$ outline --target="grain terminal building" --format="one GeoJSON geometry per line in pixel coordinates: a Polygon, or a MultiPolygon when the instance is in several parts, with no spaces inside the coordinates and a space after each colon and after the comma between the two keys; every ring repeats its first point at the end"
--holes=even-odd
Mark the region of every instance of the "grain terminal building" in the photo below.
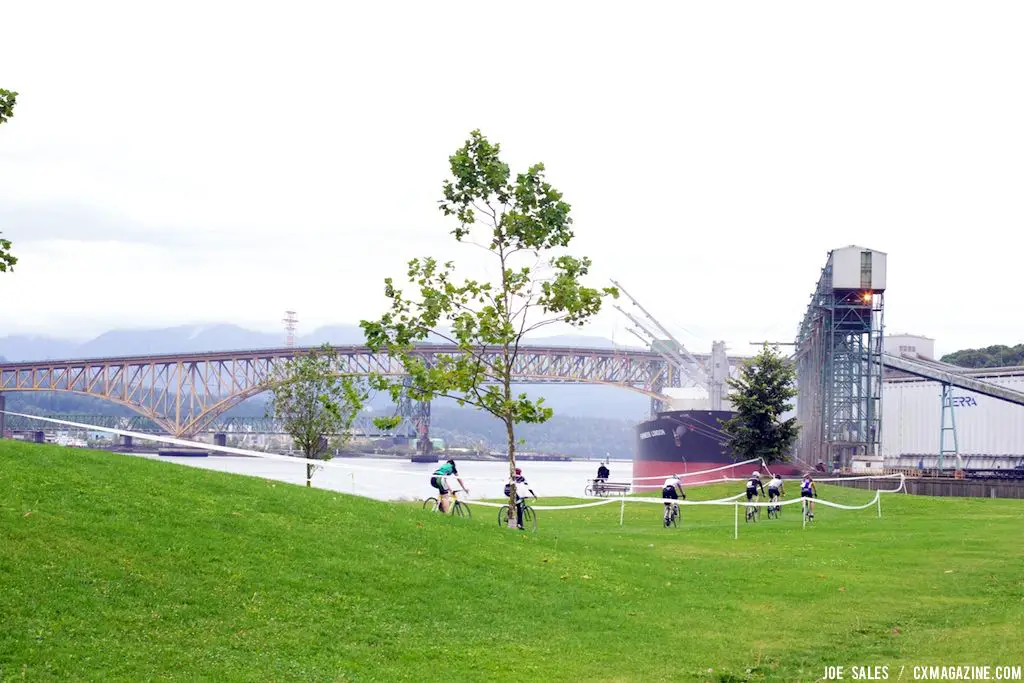
{"type": "MultiPolygon", "coordinates": [[[[945,468],[954,466],[957,451],[965,471],[989,470],[1009,474],[1016,469],[1024,477],[1024,407],[957,388],[951,398],[952,410],[943,415],[942,385],[887,369],[883,380],[881,452],[883,463],[864,463],[874,469],[881,465],[887,469],[933,469],[938,466],[941,452],[945,468]]],[[[886,353],[936,365],[971,377],[1019,391],[1024,391],[1024,367],[965,369],[938,363],[934,358],[934,340],[919,335],[896,334],[885,337],[886,353]]]]}

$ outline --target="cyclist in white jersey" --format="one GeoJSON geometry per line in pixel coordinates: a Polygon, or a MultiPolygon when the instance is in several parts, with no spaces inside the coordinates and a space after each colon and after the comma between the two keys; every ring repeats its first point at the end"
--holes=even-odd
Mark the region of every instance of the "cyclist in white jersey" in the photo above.
{"type": "MultiPolygon", "coordinates": [[[[677,476],[673,475],[664,481],[661,498],[679,499],[680,494],[684,500],[686,497],[680,480],[677,476]]],[[[664,502],[666,513],[664,520],[666,528],[670,524],[669,519],[669,507],[674,504],[668,502],[664,502]]]]}
{"type": "MultiPolygon", "coordinates": [[[[782,478],[777,474],[773,474],[768,486],[768,492],[769,500],[776,499],[784,495],[784,487],[782,478]]],[[[780,507],[776,506],[776,511],[779,511],[780,507]]]]}

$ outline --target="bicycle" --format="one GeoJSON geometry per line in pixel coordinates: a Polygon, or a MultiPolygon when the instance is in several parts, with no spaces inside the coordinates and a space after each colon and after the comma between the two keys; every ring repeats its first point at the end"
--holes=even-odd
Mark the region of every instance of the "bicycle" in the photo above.
{"type": "MultiPolygon", "coordinates": [[[[449,494],[452,500],[450,505],[448,514],[471,518],[471,512],[469,506],[457,499],[457,492],[461,490],[452,490],[449,494]]],[[[428,509],[431,511],[440,511],[440,502],[438,498],[433,496],[426,499],[423,504],[423,509],[428,509]]]]}
{"type": "Polygon", "coordinates": [[[679,505],[676,502],[670,505],[666,504],[663,522],[667,529],[670,525],[677,528],[680,515],[679,505]]]}
{"type": "Polygon", "coordinates": [[[775,504],[768,507],[768,517],[777,519],[780,517],[781,509],[781,505],[778,505],[779,499],[779,495],[772,495],[769,502],[775,504]]]}
{"type": "MultiPolygon", "coordinates": [[[[524,531],[528,527],[533,527],[529,529],[534,532],[537,530],[537,519],[535,511],[523,501],[522,505],[523,511],[522,515],[523,527],[524,531]]],[[[498,518],[498,527],[507,527],[509,510],[509,506],[506,504],[499,509],[498,518]]]]}
{"type": "Polygon", "coordinates": [[[752,505],[748,505],[746,508],[746,522],[758,521],[760,516],[760,506],[752,505]]]}

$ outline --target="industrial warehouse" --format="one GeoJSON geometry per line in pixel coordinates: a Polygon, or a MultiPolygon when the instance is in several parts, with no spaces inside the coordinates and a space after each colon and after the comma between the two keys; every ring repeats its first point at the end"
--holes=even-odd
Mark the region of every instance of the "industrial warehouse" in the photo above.
{"type": "MultiPolygon", "coordinates": [[[[885,469],[940,470],[955,466],[966,472],[1024,478],[1024,407],[999,399],[965,390],[944,390],[941,384],[895,371],[887,371],[883,382],[882,405],[884,427],[882,431],[881,453],[885,469]]],[[[1024,393],[1024,367],[966,369],[934,360],[934,339],[912,335],[892,335],[885,338],[886,353],[917,360],[943,370],[1024,393]]]]}

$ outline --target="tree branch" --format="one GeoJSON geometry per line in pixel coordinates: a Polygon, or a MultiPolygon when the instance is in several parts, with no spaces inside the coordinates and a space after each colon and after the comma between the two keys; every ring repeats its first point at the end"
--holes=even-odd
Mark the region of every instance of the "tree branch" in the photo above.
{"type": "Polygon", "coordinates": [[[548,325],[563,322],[568,317],[563,315],[558,317],[541,321],[531,326],[525,330],[524,334],[527,334],[548,325]]]}
{"type": "MultiPolygon", "coordinates": [[[[487,352],[488,345],[484,344],[479,347],[479,351],[472,345],[468,351],[463,348],[463,352],[467,353],[487,368],[491,373],[496,372],[494,366],[487,361],[482,355],[487,352]]],[[[426,328],[427,332],[435,335],[462,349],[462,345],[451,337],[432,328],[426,328]]]]}

